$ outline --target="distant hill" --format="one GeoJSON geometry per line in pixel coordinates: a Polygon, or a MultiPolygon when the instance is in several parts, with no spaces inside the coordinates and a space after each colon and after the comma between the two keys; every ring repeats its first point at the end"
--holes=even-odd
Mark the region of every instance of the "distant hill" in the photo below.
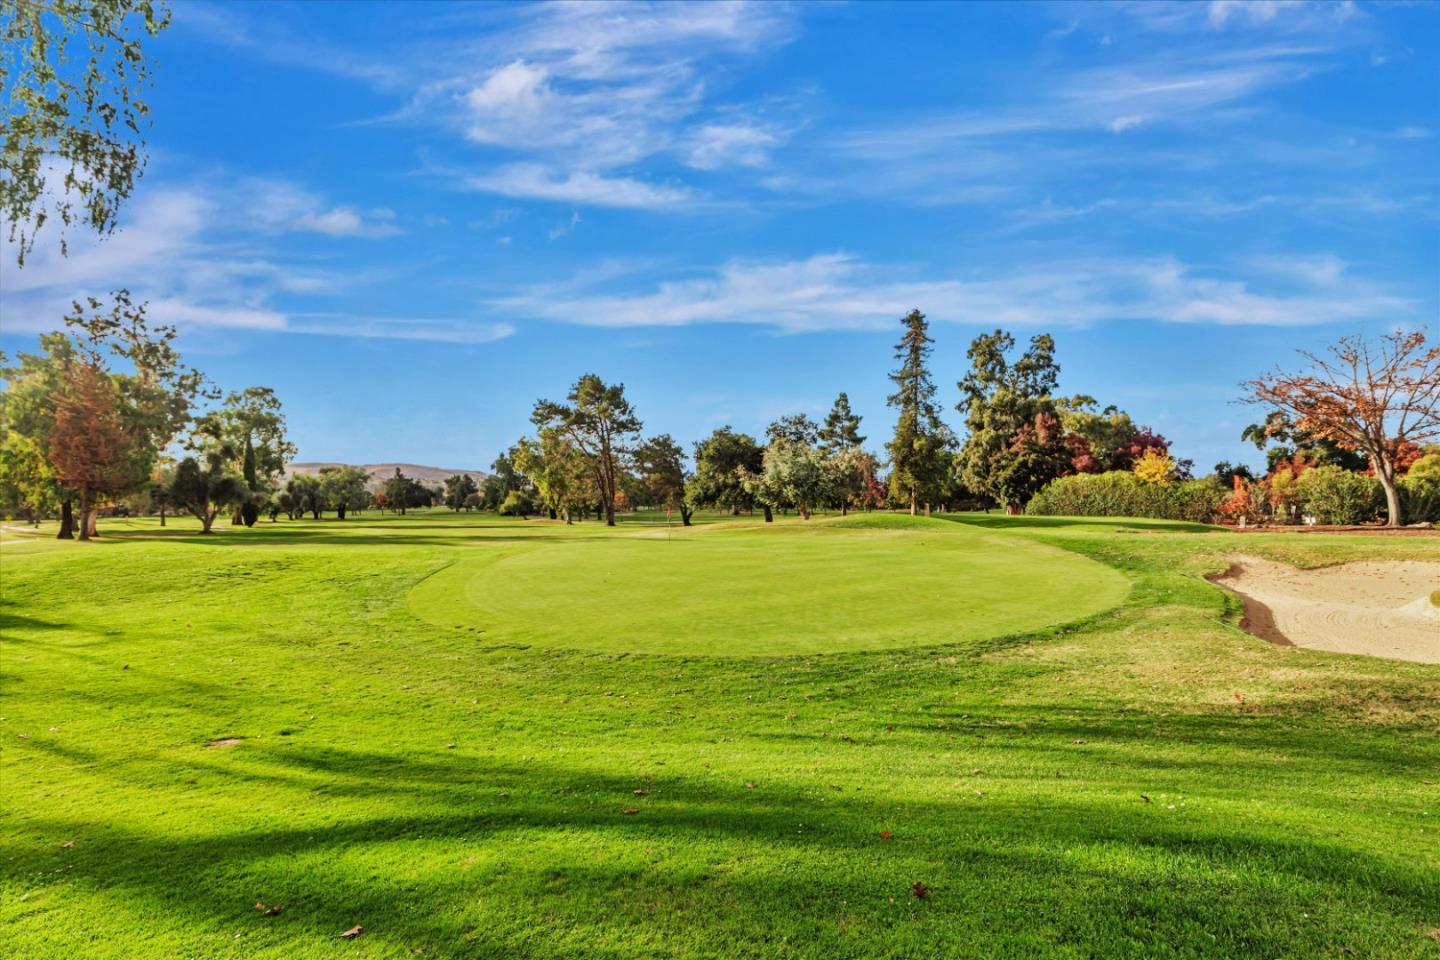
{"type": "MultiPolygon", "coordinates": [[[[445,468],[407,463],[380,463],[356,465],[367,473],[372,484],[377,484],[393,475],[397,467],[406,475],[427,484],[439,483],[456,474],[467,474],[478,483],[484,480],[488,473],[479,470],[462,468],[445,468]]],[[[324,469],[341,467],[347,464],[331,462],[295,462],[288,465],[286,475],[317,475],[324,469]]]]}

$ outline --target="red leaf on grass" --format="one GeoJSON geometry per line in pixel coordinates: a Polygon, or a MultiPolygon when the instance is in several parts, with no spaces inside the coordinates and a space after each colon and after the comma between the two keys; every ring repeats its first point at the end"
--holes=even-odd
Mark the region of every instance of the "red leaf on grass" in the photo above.
{"type": "Polygon", "coordinates": [[[1243,703],[1244,702],[1244,698],[1243,694],[1237,691],[1234,694],[1235,701],[1243,703]]]}
{"type": "Polygon", "coordinates": [[[929,888],[920,882],[915,882],[912,886],[912,892],[915,897],[921,899],[927,898],[930,892],[929,888]]]}
{"type": "Polygon", "coordinates": [[[880,831],[878,835],[880,839],[885,840],[891,839],[892,835],[892,832],[888,830],[880,831]]]}
{"type": "Polygon", "coordinates": [[[364,932],[364,926],[358,924],[339,935],[339,938],[344,939],[354,939],[364,932]]]}

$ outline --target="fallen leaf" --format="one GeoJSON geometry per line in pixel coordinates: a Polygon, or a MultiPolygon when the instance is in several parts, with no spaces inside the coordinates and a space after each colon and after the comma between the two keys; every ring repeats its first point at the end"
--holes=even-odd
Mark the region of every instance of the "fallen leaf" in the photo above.
{"type": "Polygon", "coordinates": [[[75,840],[70,840],[61,844],[61,847],[66,849],[75,848],[75,840]]]}
{"type": "Polygon", "coordinates": [[[891,839],[893,835],[891,831],[887,830],[882,830],[884,831],[880,831],[878,835],[880,839],[885,840],[891,839]]]}
{"type": "Polygon", "coordinates": [[[284,909],[283,905],[276,904],[263,911],[262,916],[269,917],[279,915],[284,909]]]}
{"type": "Polygon", "coordinates": [[[632,795],[641,797],[649,795],[649,790],[641,788],[637,788],[632,791],[632,795]]]}
{"type": "Polygon", "coordinates": [[[258,911],[265,911],[268,907],[261,901],[257,901],[254,908],[258,911]]]}
{"type": "Polygon", "coordinates": [[[756,788],[754,784],[755,783],[747,781],[745,785],[746,789],[752,790],[756,788]]]}
{"type": "Polygon", "coordinates": [[[1082,739],[1075,739],[1071,741],[1072,745],[1082,745],[1086,743],[1086,741],[1082,739]]]}
{"type": "Polygon", "coordinates": [[[912,886],[912,892],[915,897],[921,899],[927,898],[930,892],[929,888],[920,882],[915,882],[912,886]]]}
{"type": "Polygon", "coordinates": [[[1153,802],[1149,796],[1142,794],[1141,793],[1140,797],[1147,805],[1153,802]]]}
{"type": "Polygon", "coordinates": [[[18,739],[27,740],[31,739],[30,734],[19,733],[21,734],[17,734],[18,739]]]}
{"type": "Polygon", "coordinates": [[[364,926],[358,924],[339,935],[339,938],[344,939],[354,939],[364,932],[364,926]]]}
{"type": "Polygon", "coordinates": [[[1234,694],[1235,701],[1243,703],[1244,702],[1244,698],[1243,694],[1237,691],[1234,694]]]}
{"type": "Polygon", "coordinates": [[[624,815],[634,815],[640,813],[640,808],[632,807],[627,807],[622,810],[624,815]]]}

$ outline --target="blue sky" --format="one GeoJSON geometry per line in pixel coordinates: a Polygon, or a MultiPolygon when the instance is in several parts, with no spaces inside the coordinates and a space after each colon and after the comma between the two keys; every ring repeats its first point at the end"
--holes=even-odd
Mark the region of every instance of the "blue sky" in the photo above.
{"type": "Polygon", "coordinates": [[[525,431],[534,398],[557,397],[583,371],[625,383],[650,431],[691,442],[724,422],[752,432],[783,412],[823,414],[838,391],[848,391],[877,449],[894,423],[884,403],[898,318],[914,305],[931,316],[940,399],[953,406],[970,338],[993,327],[1055,335],[1064,391],[1089,393],[1163,432],[1204,470],[1219,459],[1261,460],[1237,435],[1254,411],[1234,404],[1239,380],[1343,334],[1402,326],[1440,331],[1440,5],[1291,3],[685,5],[225,4],[185,0],[157,42],[150,167],[110,239],[73,238],[68,259],[44,241],[22,271],[6,249],[0,288],[4,349],[13,353],[56,324],[70,298],[126,285],[182,330],[186,355],[227,389],[265,383],[280,391],[302,459],[483,467],[525,431]]]}

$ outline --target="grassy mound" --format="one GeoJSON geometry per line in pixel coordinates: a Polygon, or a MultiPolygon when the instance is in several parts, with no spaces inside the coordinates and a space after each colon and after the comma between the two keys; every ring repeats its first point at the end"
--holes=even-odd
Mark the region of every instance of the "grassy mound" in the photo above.
{"type": "Polygon", "coordinates": [[[483,632],[486,641],[599,651],[697,656],[777,656],[975,642],[1044,628],[1090,616],[1122,601],[1129,588],[1124,576],[1091,560],[1023,540],[989,537],[955,524],[907,517],[853,517],[834,521],[659,536],[616,537],[604,541],[560,539],[460,561],[423,582],[409,597],[409,609],[433,624],[483,632]]]}

